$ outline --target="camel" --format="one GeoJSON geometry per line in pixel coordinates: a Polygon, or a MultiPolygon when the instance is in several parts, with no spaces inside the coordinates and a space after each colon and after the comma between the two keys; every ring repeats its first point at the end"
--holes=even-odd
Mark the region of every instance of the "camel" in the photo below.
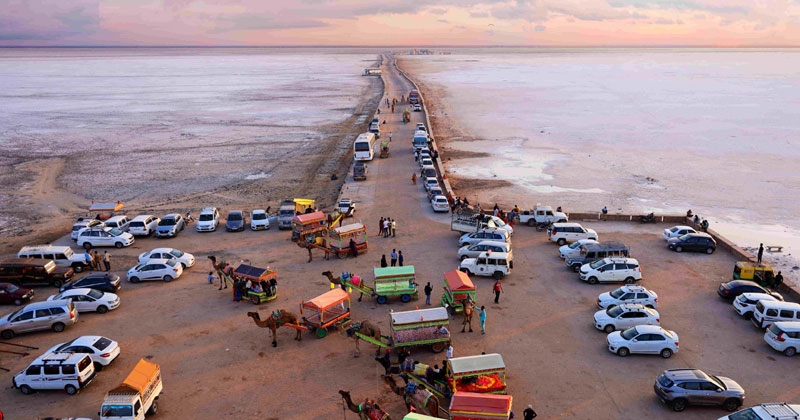
{"type": "Polygon", "coordinates": [[[471,323],[475,305],[469,297],[463,301],[463,313],[464,317],[462,325],[462,333],[465,332],[466,326],[469,325],[469,332],[473,332],[471,323]]]}
{"type": "Polygon", "coordinates": [[[329,279],[329,282],[334,285],[339,285],[342,289],[342,290],[346,291],[346,288],[344,284],[341,280],[341,277],[336,277],[335,279],[330,271],[325,271],[321,273],[321,274],[329,279]]]}
{"type": "Polygon", "coordinates": [[[358,414],[360,420],[390,420],[389,414],[378,406],[375,402],[367,398],[363,404],[356,405],[352,401],[349,391],[338,390],[339,394],[341,395],[349,410],[358,414]]]}
{"type": "MultiPolygon", "coordinates": [[[[422,387],[418,387],[415,393],[411,394],[406,393],[404,387],[398,386],[393,375],[382,375],[383,379],[395,394],[402,396],[408,410],[411,411],[412,406],[417,410],[421,410],[422,414],[430,416],[438,417],[439,411],[439,402],[437,397],[428,390],[422,387]]],[[[408,381],[407,377],[403,376],[404,381],[408,381]]]]}
{"type": "MultiPolygon", "coordinates": [[[[379,327],[373,325],[367,319],[359,323],[353,323],[346,331],[348,336],[354,339],[356,347],[356,351],[353,357],[359,357],[360,353],[360,348],[359,346],[360,338],[354,333],[357,332],[381,342],[382,338],[379,327]]],[[[377,347],[376,352],[376,356],[380,356],[380,347],[377,347]]]]}
{"type": "MultiPolygon", "coordinates": [[[[261,320],[260,316],[258,312],[248,312],[247,316],[252,318],[256,324],[258,326],[262,328],[269,328],[271,333],[273,347],[277,347],[276,334],[278,328],[284,325],[289,324],[300,326],[299,319],[295,314],[280,308],[278,317],[276,313],[271,314],[266,320],[261,320]]],[[[296,329],[297,334],[296,335],[295,340],[302,341],[301,329],[296,329]]]]}

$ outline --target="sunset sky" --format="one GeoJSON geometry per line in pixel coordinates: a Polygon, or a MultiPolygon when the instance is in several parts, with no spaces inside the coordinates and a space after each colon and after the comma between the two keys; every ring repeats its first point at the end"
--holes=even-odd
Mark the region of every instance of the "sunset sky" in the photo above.
{"type": "Polygon", "coordinates": [[[278,46],[321,45],[388,46],[505,45],[540,46],[800,46],[800,0],[383,0],[46,0],[0,0],[0,46],[56,46],[95,45],[114,46],[131,45],[154,46],[192,45],[203,46],[228,45],[278,46]]]}

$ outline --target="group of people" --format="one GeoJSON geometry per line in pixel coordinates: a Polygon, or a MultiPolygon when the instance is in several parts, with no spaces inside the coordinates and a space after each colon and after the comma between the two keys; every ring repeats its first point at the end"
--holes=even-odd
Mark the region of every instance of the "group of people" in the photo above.
{"type": "Polygon", "coordinates": [[[391,218],[385,217],[381,217],[379,223],[380,233],[378,234],[385,238],[390,236],[395,237],[396,235],[396,220],[391,218]]]}
{"type": "MultiPolygon", "coordinates": [[[[249,292],[258,293],[266,293],[266,297],[272,297],[277,291],[277,281],[274,277],[268,280],[254,281],[249,279],[245,279],[234,276],[234,281],[233,285],[234,293],[234,301],[239,302],[249,294],[249,292]]],[[[225,284],[225,288],[227,288],[227,284],[225,284]]]]}
{"type": "MultiPolygon", "coordinates": [[[[402,250],[398,251],[396,249],[392,249],[390,256],[390,263],[392,267],[399,266],[404,266],[404,258],[402,250]]],[[[381,258],[381,267],[384,268],[390,265],[387,262],[386,256],[384,253],[381,258]]]]}
{"type": "Polygon", "coordinates": [[[106,250],[102,257],[96,249],[93,254],[91,250],[86,250],[84,254],[84,258],[87,268],[87,269],[95,271],[110,271],[111,265],[110,258],[110,254],[106,250]]]}

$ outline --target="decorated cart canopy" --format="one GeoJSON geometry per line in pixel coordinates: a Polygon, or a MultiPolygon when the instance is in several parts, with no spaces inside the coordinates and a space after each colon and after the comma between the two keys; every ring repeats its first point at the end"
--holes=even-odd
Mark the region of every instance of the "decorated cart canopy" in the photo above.
{"type": "Polygon", "coordinates": [[[302,324],[309,327],[317,331],[317,335],[320,339],[325,336],[327,331],[326,328],[349,318],[350,310],[350,294],[340,288],[336,288],[329,291],[312,299],[303,301],[300,306],[302,320],[302,324]]]}
{"type": "Polygon", "coordinates": [[[379,295],[410,293],[416,293],[415,273],[414,266],[402,266],[398,267],[394,267],[374,268],[375,286],[375,293],[379,295]]]}
{"type": "Polygon", "coordinates": [[[120,200],[116,202],[92,203],[89,208],[89,213],[97,213],[97,217],[102,220],[105,220],[113,216],[116,211],[122,210],[124,207],[120,200]]]}
{"type": "Polygon", "coordinates": [[[467,274],[459,270],[454,270],[444,274],[444,290],[441,302],[443,306],[451,308],[451,312],[458,312],[463,311],[463,301],[469,297],[476,304],[476,288],[467,274]]]}
{"type": "Polygon", "coordinates": [[[446,343],[450,341],[450,335],[448,327],[449,323],[449,317],[444,307],[398,312],[394,312],[390,314],[391,318],[392,340],[394,347],[426,345],[431,345],[435,352],[442,351],[446,343]]]}
{"type": "Polygon", "coordinates": [[[455,392],[451,399],[449,410],[451,420],[505,419],[509,418],[512,408],[512,396],[506,395],[500,395],[484,394],[468,392],[455,392]]]}
{"type": "Polygon", "coordinates": [[[326,220],[325,214],[321,211],[316,211],[311,213],[301,214],[294,217],[293,221],[297,224],[303,226],[307,226],[317,224],[324,224],[326,220]]]}
{"type": "Polygon", "coordinates": [[[330,239],[329,244],[332,251],[337,253],[341,250],[348,251],[350,239],[353,239],[359,252],[367,251],[368,245],[367,234],[365,225],[362,223],[354,223],[331,229],[329,237],[330,239]]]}
{"type": "Polygon", "coordinates": [[[261,268],[243,264],[237,267],[234,271],[233,275],[238,278],[261,281],[262,280],[267,280],[271,278],[277,278],[277,274],[275,270],[271,270],[268,268],[261,268]]]}
{"type": "Polygon", "coordinates": [[[446,365],[449,378],[449,384],[452,392],[461,391],[470,392],[504,394],[506,393],[506,369],[501,355],[494,353],[490,354],[453,358],[446,361],[446,365]]]}

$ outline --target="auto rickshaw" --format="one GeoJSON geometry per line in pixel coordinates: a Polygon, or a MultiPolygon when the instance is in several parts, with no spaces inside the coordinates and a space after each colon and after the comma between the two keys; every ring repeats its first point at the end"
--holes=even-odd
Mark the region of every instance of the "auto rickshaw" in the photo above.
{"type": "Polygon", "coordinates": [[[773,287],[775,280],[775,275],[773,267],[769,264],[758,264],[748,261],[739,261],[735,263],[732,279],[737,280],[750,280],[756,282],[765,287],[773,287]]]}

